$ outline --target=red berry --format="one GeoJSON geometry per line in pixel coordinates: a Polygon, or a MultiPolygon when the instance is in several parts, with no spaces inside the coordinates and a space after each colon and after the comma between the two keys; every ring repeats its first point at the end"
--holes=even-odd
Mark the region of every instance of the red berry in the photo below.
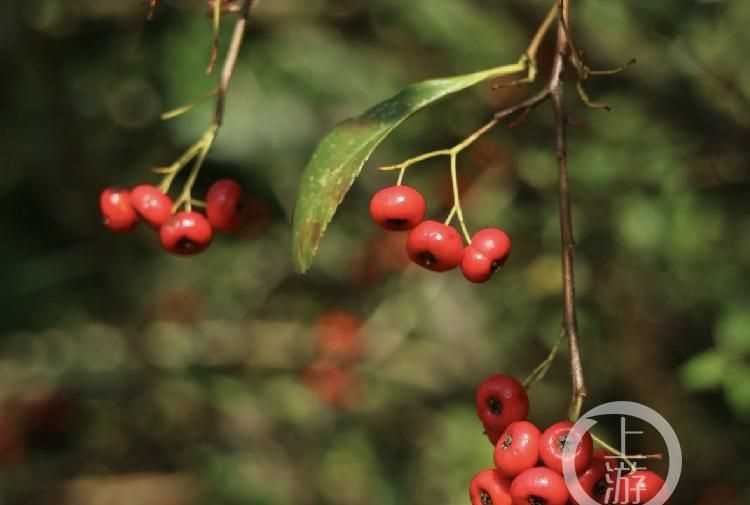
{"type": "Polygon", "coordinates": [[[487,281],[492,275],[494,271],[493,262],[485,255],[469,245],[465,249],[461,264],[461,270],[467,280],[477,283],[482,283],[487,281]]]}
{"type": "Polygon", "coordinates": [[[523,471],[536,465],[539,458],[539,446],[540,430],[533,424],[527,421],[517,421],[510,424],[499,438],[494,453],[494,462],[497,469],[506,477],[513,478],[523,471]]]}
{"type": "Polygon", "coordinates": [[[470,498],[472,505],[512,505],[512,501],[510,493],[510,481],[503,478],[498,471],[491,469],[484,469],[474,476],[470,484],[470,498]]]}
{"type": "Polygon", "coordinates": [[[138,217],[132,205],[130,194],[127,190],[116,188],[106,188],[100,195],[100,210],[103,217],[104,225],[114,231],[127,231],[133,228],[138,221],[138,217]]]}
{"type": "Polygon", "coordinates": [[[569,497],[569,494],[562,476],[549,468],[541,467],[534,467],[524,471],[515,478],[511,485],[511,494],[513,501],[513,505],[565,505],[569,497]]]}
{"type": "Polygon", "coordinates": [[[351,362],[360,359],[364,353],[361,331],[362,321],[351,313],[340,310],[334,310],[322,314],[315,323],[315,332],[317,336],[317,350],[319,354],[336,362],[351,362]]]}
{"type": "Polygon", "coordinates": [[[504,231],[497,228],[485,228],[474,234],[471,244],[467,247],[461,263],[461,269],[467,279],[473,282],[480,283],[487,281],[497,269],[505,263],[511,251],[511,242],[509,237],[504,231]]]}
{"type": "Polygon", "coordinates": [[[477,414],[488,433],[502,433],[512,422],[524,420],[528,416],[529,402],[525,389],[517,380],[509,376],[501,374],[495,374],[484,380],[476,390],[475,400],[477,414]]]}
{"type": "Polygon", "coordinates": [[[236,230],[240,225],[242,220],[241,215],[242,202],[244,193],[242,188],[236,181],[229,179],[222,179],[212,184],[207,193],[206,200],[206,212],[208,220],[213,227],[218,230],[227,232],[236,230]]]}
{"type": "Polygon", "coordinates": [[[322,360],[318,360],[307,367],[303,372],[302,381],[306,387],[318,397],[320,401],[332,407],[343,409],[353,407],[361,395],[359,378],[350,367],[340,367],[334,364],[322,360]]]}
{"type": "Polygon", "coordinates": [[[655,497],[664,485],[664,480],[657,474],[651,471],[645,470],[635,470],[637,471],[612,479],[604,498],[601,503],[610,504],[614,504],[635,505],[644,504],[655,497]]]}
{"type": "Polygon", "coordinates": [[[426,210],[425,198],[415,189],[408,186],[400,185],[384,188],[375,193],[370,202],[370,214],[374,222],[389,230],[410,230],[423,220],[426,210]]]}
{"type": "Polygon", "coordinates": [[[455,268],[461,261],[464,248],[460,234],[452,227],[436,221],[429,220],[421,223],[411,230],[407,239],[407,251],[411,260],[426,269],[441,272],[455,268]]]}
{"type": "Polygon", "coordinates": [[[190,211],[192,212],[180,212],[172,216],[160,229],[160,238],[162,247],[169,252],[179,255],[191,255],[199,253],[209,246],[213,237],[213,231],[210,224],[202,214],[190,211]]]}
{"type": "MultiPolygon", "coordinates": [[[[607,487],[606,475],[608,470],[606,457],[609,453],[602,449],[596,449],[593,454],[590,466],[582,473],[578,477],[578,482],[586,494],[593,500],[599,504],[604,497],[607,487]]],[[[577,501],[571,496],[570,501],[572,505],[579,505],[577,501]]]]}
{"type": "MultiPolygon", "coordinates": [[[[540,439],[540,457],[546,466],[560,473],[563,471],[563,452],[567,444],[576,442],[569,436],[573,423],[569,421],[562,421],[552,425],[543,432],[540,439]]],[[[593,449],[593,441],[589,433],[584,433],[575,450],[573,463],[576,473],[579,474],[587,468],[591,464],[593,449]]]]}
{"type": "Polygon", "coordinates": [[[131,191],[131,199],[133,206],[140,216],[153,227],[158,229],[171,217],[173,201],[170,198],[155,186],[143,184],[136,187],[131,191]]]}
{"type": "Polygon", "coordinates": [[[500,266],[506,261],[511,251],[511,241],[509,236],[502,230],[498,228],[485,228],[475,233],[472,238],[472,245],[475,249],[484,254],[500,266]]]}

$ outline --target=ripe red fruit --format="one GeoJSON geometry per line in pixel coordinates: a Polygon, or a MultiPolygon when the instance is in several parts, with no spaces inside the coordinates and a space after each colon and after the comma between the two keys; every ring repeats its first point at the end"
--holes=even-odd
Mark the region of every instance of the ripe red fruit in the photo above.
{"type": "Polygon", "coordinates": [[[498,228],[485,228],[475,233],[472,238],[472,247],[482,253],[500,266],[506,261],[511,251],[511,241],[509,236],[502,230],[498,228]]]}
{"type": "Polygon", "coordinates": [[[485,282],[491,277],[493,273],[505,263],[511,251],[511,240],[505,232],[497,228],[485,228],[474,234],[472,242],[466,249],[461,264],[461,268],[465,277],[472,282],[480,283],[485,282]]]}
{"type": "Polygon", "coordinates": [[[411,260],[417,264],[427,269],[439,272],[447,271],[456,267],[461,261],[464,248],[461,236],[454,228],[436,221],[429,220],[421,223],[411,230],[407,239],[407,251],[411,260]]]}
{"type": "Polygon", "coordinates": [[[209,223],[217,230],[224,231],[233,231],[240,227],[242,214],[241,212],[243,196],[244,193],[242,188],[236,181],[229,179],[222,179],[212,184],[207,193],[206,198],[206,212],[209,223]]]}
{"type": "Polygon", "coordinates": [[[100,195],[99,203],[104,225],[111,230],[116,231],[127,231],[133,228],[138,221],[138,217],[132,204],[130,194],[127,190],[118,188],[106,188],[100,195]]]}
{"type": "Polygon", "coordinates": [[[510,481],[502,477],[499,472],[493,469],[485,469],[475,475],[470,484],[469,494],[472,505],[512,505],[512,501],[510,493],[510,481]]]}
{"type": "Polygon", "coordinates": [[[162,247],[169,252],[179,255],[191,255],[196,254],[206,249],[211,243],[213,236],[213,231],[211,226],[204,216],[200,213],[189,211],[191,212],[180,212],[172,216],[160,229],[160,239],[162,247]]]}
{"type": "Polygon", "coordinates": [[[158,229],[171,217],[173,201],[170,198],[155,186],[143,184],[136,187],[131,191],[131,197],[132,205],[141,217],[153,227],[158,229]]]}
{"type": "Polygon", "coordinates": [[[494,272],[493,263],[489,258],[469,245],[465,249],[461,264],[461,270],[467,280],[476,283],[482,283],[488,281],[494,272]]]}
{"type": "MultiPolygon", "coordinates": [[[[563,471],[563,452],[567,444],[576,442],[569,436],[573,423],[569,421],[562,421],[552,425],[543,432],[540,439],[540,457],[546,466],[560,473],[563,471]]],[[[574,467],[577,474],[581,474],[591,463],[593,450],[593,441],[589,433],[584,433],[575,450],[573,458],[574,467]]]]}
{"type": "Polygon", "coordinates": [[[414,188],[402,185],[384,188],[375,193],[370,202],[369,210],[372,220],[387,230],[410,230],[423,220],[426,210],[425,198],[414,188]]]}
{"type": "Polygon", "coordinates": [[[515,478],[511,485],[511,493],[513,505],[565,505],[569,497],[569,494],[562,476],[549,468],[541,467],[534,467],[524,471],[515,478]]]}
{"type": "Polygon", "coordinates": [[[494,462],[496,467],[505,477],[513,478],[523,471],[536,465],[539,458],[539,446],[540,430],[533,424],[527,421],[517,421],[510,424],[499,438],[494,453],[494,462]]]}
{"type": "Polygon", "coordinates": [[[322,314],[315,323],[315,332],[317,336],[317,350],[320,355],[338,362],[351,362],[360,359],[363,353],[363,345],[361,333],[362,321],[351,313],[340,310],[334,310],[322,314]]]}
{"type": "Polygon", "coordinates": [[[307,388],[318,397],[320,401],[332,407],[343,409],[353,407],[361,395],[359,379],[352,369],[338,366],[332,363],[322,360],[318,360],[307,367],[303,372],[302,381],[307,388]]]}
{"type": "Polygon", "coordinates": [[[651,471],[645,470],[636,470],[636,471],[616,478],[609,486],[601,503],[608,504],[618,504],[635,505],[644,504],[655,497],[664,484],[664,480],[657,474],[651,471]]]}
{"type": "Polygon", "coordinates": [[[488,433],[502,433],[512,422],[524,420],[528,416],[529,402],[525,389],[517,380],[509,376],[501,374],[495,374],[485,379],[476,390],[475,399],[477,414],[488,433]]]}
{"type": "MultiPolygon", "coordinates": [[[[608,459],[605,457],[609,454],[604,449],[596,449],[593,454],[590,466],[582,473],[578,477],[578,482],[586,494],[595,502],[600,503],[604,499],[607,486],[606,474],[608,469],[607,464],[608,459]]],[[[570,502],[573,505],[579,505],[577,501],[571,495],[570,502]]]]}

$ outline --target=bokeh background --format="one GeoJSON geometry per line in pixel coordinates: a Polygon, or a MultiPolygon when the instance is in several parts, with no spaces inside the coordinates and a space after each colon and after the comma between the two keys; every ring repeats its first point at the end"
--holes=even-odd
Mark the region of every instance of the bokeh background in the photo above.
{"type": "MultiPolygon", "coordinates": [[[[550,107],[542,106],[517,128],[498,127],[463,154],[460,161],[466,213],[473,228],[498,224],[512,233],[515,251],[505,269],[485,286],[468,285],[458,271],[439,275],[406,267],[402,234],[383,234],[367,219],[368,196],[394,180],[374,167],[455,143],[489,119],[491,112],[524,96],[529,90],[479,86],[413,117],[378,150],[331,225],[313,271],[303,278],[291,271],[289,225],[298,179],[317,141],[338,121],[358,113],[413,81],[481,69],[516,60],[548,6],[543,0],[262,0],[256,8],[229,98],[226,123],[199,180],[199,195],[213,179],[235,176],[249,190],[248,222],[236,236],[220,236],[206,253],[188,260],[161,252],[153,230],[115,236],[103,228],[96,203],[103,186],[158,182],[150,167],[168,164],[208,126],[210,103],[165,124],[158,113],[192,100],[215,86],[205,74],[211,29],[202,2],[164,1],[152,22],[145,22],[146,2],[113,0],[33,0],[3,2],[0,11],[2,134],[0,138],[0,504],[210,504],[467,504],[470,476],[491,464],[491,449],[474,414],[473,387],[488,374],[500,371],[522,377],[541,361],[558,337],[561,317],[556,181],[550,107]]],[[[588,111],[569,93],[573,125],[570,146],[582,344],[591,406],[610,400],[636,400],[659,410],[672,424],[683,442],[685,473],[673,503],[737,504],[750,502],[748,449],[750,420],[750,174],[748,167],[750,3],[741,0],[581,1],[573,2],[574,36],[594,67],[612,67],[635,57],[639,63],[620,76],[589,82],[591,96],[609,102],[614,112],[588,111]]],[[[570,389],[564,354],[531,393],[532,420],[545,426],[565,416],[570,389]]],[[[436,160],[410,169],[406,180],[427,194],[431,216],[443,218],[450,205],[447,160],[436,160]]],[[[649,430],[631,449],[659,453],[661,440],[649,430]]],[[[603,425],[599,434],[616,441],[616,423],[603,425]]],[[[548,44],[542,49],[541,68],[550,61],[548,44]]]]}

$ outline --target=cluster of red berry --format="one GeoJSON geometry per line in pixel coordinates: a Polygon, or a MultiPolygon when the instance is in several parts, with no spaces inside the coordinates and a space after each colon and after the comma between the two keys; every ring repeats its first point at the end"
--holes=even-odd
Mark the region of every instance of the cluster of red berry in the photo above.
{"type": "Polygon", "coordinates": [[[304,384],[323,402],[335,408],[345,409],[351,407],[360,395],[360,380],[353,366],[362,359],[364,352],[364,344],[362,338],[362,321],[351,313],[341,310],[335,310],[322,313],[313,327],[316,338],[316,356],[313,362],[304,370],[302,379],[304,384]]]}
{"type": "Polygon", "coordinates": [[[107,188],[100,194],[100,208],[105,224],[110,230],[121,232],[132,230],[141,218],[154,229],[158,230],[162,247],[169,252],[179,255],[193,255],[205,250],[212,242],[214,230],[229,232],[237,229],[240,224],[243,193],[242,187],[232,179],[223,179],[214,183],[207,191],[205,205],[205,216],[189,207],[177,213],[172,199],[160,189],[152,185],[144,184],[135,187],[131,190],[119,188],[107,188]]]}
{"type": "Polygon", "coordinates": [[[438,272],[448,271],[460,265],[463,274],[469,281],[477,283],[486,282],[498,268],[504,264],[511,252],[511,240],[505,232],[498,228],[488,228],[480,230],[472,236],[470,244],[466,247],[459,232],[449,224],[431,220],[424,220],[426,209],[426,203],[422,194],[414,188],[404,185],[396,185],[379,190],[372,198],[370,204],[370,215],[375,222],[387,230],[400,231],[410,230],[406,245],[409,258],[415,263],[427,269],[438,272]]]}
{"type": "MultiPolygon", "coordinates": [[[[488,437],[494,447],[494,468],[482,470],[471,480],[470,497],[473,505],[579,505],[569,492],[562,474],[564,452],[567,444],[574,441],[570,434],[574,423],[560,420],[543,431],[527,420],[529,401],[524,386],[514,378],[497,373],[484,380],[476,391],[476,410],[488,437]]],[[[611,462],[617,460],[604,450],[594,450],[591,435],[585,432],[578,442],[572,457],[579,484],[592,500],[601,504],[645,504],[657,494],[664,482],[660,476],[648,470],[637,470],[620,475],[622,468],[614,468],[611,462]]]]}

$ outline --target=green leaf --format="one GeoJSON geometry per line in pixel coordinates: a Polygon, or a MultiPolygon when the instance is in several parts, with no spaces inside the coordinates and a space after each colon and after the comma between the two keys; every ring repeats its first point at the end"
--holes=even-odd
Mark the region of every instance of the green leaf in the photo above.
{"type": "Polygon", "coordinates": [[[681,372],[682,381],[688,389],[695,390],[703,390],[715,387],[722,383],[727,369],[727,361],[724,355],[716,350],[709,350],[693,357],[682,367],[681,372]]]}
{"type": "Polygon", "coordinates": [[[718,346],[726,352],[731,353],[745,353],[750,350],[750,315],[749,308],[745,303],[744,305],[738,304],[725,311],[718,322],[715,329],[715,336],[718,346]]]}
{"type": "Polygon", "coordinates": [[[376,148],[394,129],[411,115],[448,95],[458,92],[488,79],[523,72],[526,68],[525,59],[517,63],[475,73],[447,78],[435,79],[412,84],[391,98],[379,103],[360,116],[342,122],[321,141],[304,170],[293,220],[293,241],[292,252],[295,266],[301,274],[308,270],[318,249],[323,235],[337,208],[349,190],[365,163],[376,148]]]}

